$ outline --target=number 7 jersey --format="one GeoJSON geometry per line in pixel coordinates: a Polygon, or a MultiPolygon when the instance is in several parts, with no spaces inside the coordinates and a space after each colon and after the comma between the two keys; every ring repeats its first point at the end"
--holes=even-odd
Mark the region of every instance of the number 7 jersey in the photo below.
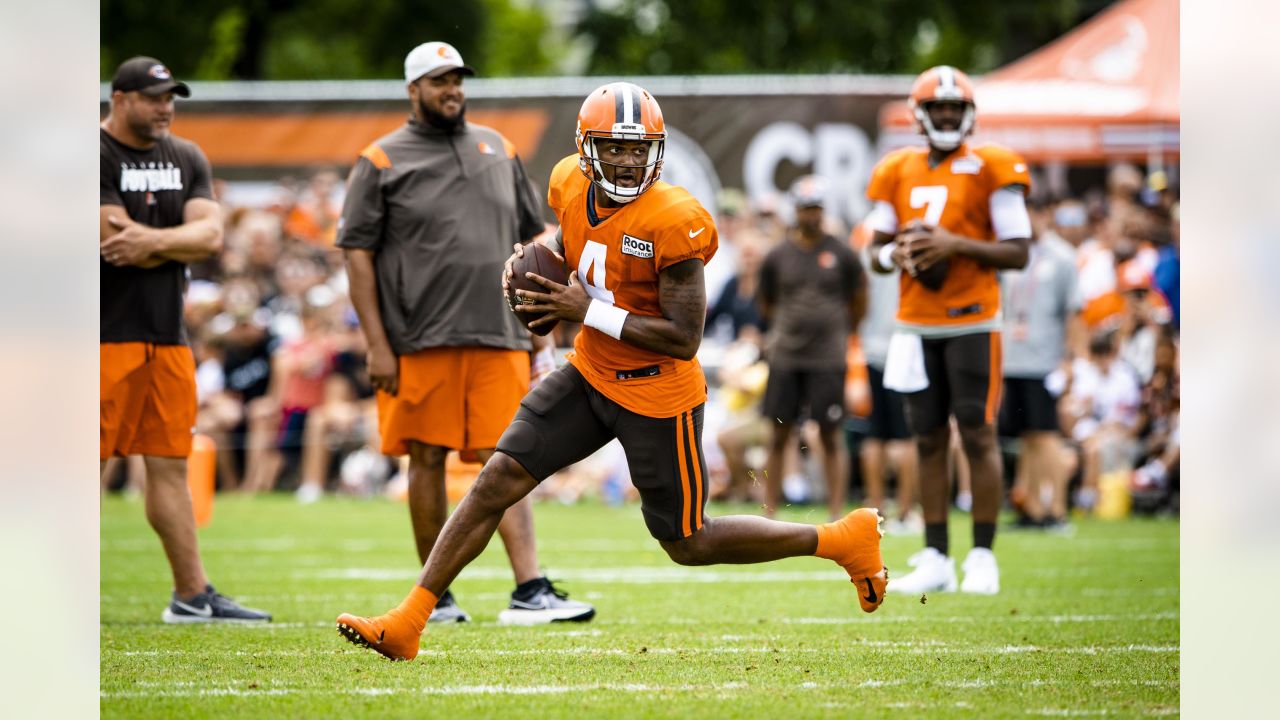
{"type": "MultiPolygon", "coordinates": [[[[866,193],[870,200],[889,203],[895,211],[899,229],[912,220],[920,220],[930,227],[939,227],[972,239],[996,242],[990,207],[992,194],[1009,185],[1022,185],[1025,191],[1031,187],[1027,164],[1014,152],[992,144],[972,146],[963,144],[934,169],[928,166],[928,148],[910,147],[886,155],[873,169],[866,193]]],[[[995,269],[963,256],[953,254],[944,283],[934,292],[904,272],[900,274],[900,300],[897,320],[900,327],[924,334],[948,334],[960,330],[971,331],[999,329],[1000,292],[995,269]]]]}
{"type": "MultiPolygon", "coordinates": [[[[635,315],[662,317],[658,288],[659,272],[670,266],[694,258],[706,263],[715,255],[719,236],[709,213],[685,189],[660,181],[635,200],[603,218],[597,214],[592,183],[579,171],[577,154],[562,159],[552,172],[547,201],[559,219],[566,262],[592,298],[613,304],[635,315]]],[[[696,358],[688,361],[643,349],[584,325],[568,359],[595,389],[634,413],[659,418],[676,416],[706,401],[705,377],[696,358]]]]}

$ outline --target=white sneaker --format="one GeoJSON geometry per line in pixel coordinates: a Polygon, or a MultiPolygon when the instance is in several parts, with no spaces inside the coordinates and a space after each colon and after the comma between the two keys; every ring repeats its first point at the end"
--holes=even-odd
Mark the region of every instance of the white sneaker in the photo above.
{"type": "Polygon", "coordinates": [[[896,518],[888,520],[885,524],[885,531],[887,535],[894,536],[917,536],[923,533],[924,529],[924,524],[923,519],[918,513],[911,513],[901,520],[896,518]]]}
{"type": "Polygon", "coordinates": [[[498,622],[503,625],[537,625],[555,622],[587,622],[595,616],[595,608],[587,603],[568,599],[567,594],[557,589],[546,577],[537,579],[537,583],[524,598],[519,598],[513,593],[508,608],[499,613],[498,622]]]}
{"type": "Polygon", "coordinates": [[[956,590],[957,582],[954,559],[944,555],[934,548],[928,547],[912,555],[908,560],[908,564],[916,569],[901,577],[895,577],[891,573],[887,588],[888,592],[918,594],[933,591],[952,592],[956,590]]]}
{"type": "Polygon", "coordinates": [[[301,504],[307,505],[312,504],[320,500],[323,495],[323,490],[322,486],[317,484],[306,483],[299,486],[295,493],[296,500],[301,504]]]}
{"type": "Polygon", "coordinates": [[[973,500],[971,492],[958,492],[955,501],[955,507],[961,511],[967,513],[971,513],[973,500]]]}
{"type": "Polygon", "coordinates": [[[999,572],[996,559],[991,549],[974,547],[968,554],[962,564],[962,568],[965,574],[964,579],[960,586],[960,592],[992,595],[999,593],[999,572]]]}
{"type": "Polygon", "coordinates": [[[434,625],[470,622],[470,615],[457,605],[450,589],[446,590],[444,594],[440,597],[427,622],[434,625]]]}

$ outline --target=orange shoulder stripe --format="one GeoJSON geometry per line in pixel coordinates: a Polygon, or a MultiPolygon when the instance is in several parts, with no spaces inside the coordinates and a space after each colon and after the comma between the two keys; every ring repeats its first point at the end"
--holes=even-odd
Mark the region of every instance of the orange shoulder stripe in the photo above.
{"type": "Polygon", "coordinates": [[[361,151],[360,156],[366,158],[378,169],[383,170],[391,168],[392,164],[384,150],[374,142],[361,151]]]}

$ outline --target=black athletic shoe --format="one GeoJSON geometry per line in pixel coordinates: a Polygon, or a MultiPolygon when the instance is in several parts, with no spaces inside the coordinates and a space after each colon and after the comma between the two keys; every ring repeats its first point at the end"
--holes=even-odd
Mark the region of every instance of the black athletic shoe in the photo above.
{"type": "Polygon", "coordinates": [[[549,579],[542,577],[521,585],[513,594],[508,608],[499,614],[498,623],[508,625],[533,625],[557,622],[584,622],[594,618],[595,610],[593,606],[585,602],[569,600],[567,594],[556,589],[549,579]]]}
{"type": "Polygon", "coordinates": [[[1044,527],[1043,521],[1034,519],[1023,513],[1019,513],[1015,522],[1005,526],[1009,529],[1022,530],[1038,530],[1044,527]]]}
{"type": "Polygon", "coordinates": [[[431,624],[454,623],[470,622],[470,616],[456,604],[455,600],[450,590],[446,590],[439,599],[428,620],[431,624]]]}
{"type": "Polygon", "coordinates": [[[217,592],[213,585],[206,585],[205,591],[184,602],[174,591],[171,602],[162,614],[162,621],[171,624],[221,622],[234,622],[247,623],[270,622],[272,618],[271,614],[261,610],[243,607],[228,597],[217,592]]]}

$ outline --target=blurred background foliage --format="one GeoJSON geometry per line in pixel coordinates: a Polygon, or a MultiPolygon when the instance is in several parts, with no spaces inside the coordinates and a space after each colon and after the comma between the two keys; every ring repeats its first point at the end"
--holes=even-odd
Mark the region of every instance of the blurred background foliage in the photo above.
{"type": "Polygon", "coordinates": [[[790,73],[914,73],[938,63],[949,63],[978,74],[989,71],[1045,44],[1109,5],[1111,0],[621,0],[234,0],[157,3],[152,0],[101,0],[101,77],[108,80],[118,62],[137,53],[158,56],[182,78],[203,80],[395,78],[401,74],[404,54],[418,43],[436,39],[451,42],[484,76],[790,73]]]}

